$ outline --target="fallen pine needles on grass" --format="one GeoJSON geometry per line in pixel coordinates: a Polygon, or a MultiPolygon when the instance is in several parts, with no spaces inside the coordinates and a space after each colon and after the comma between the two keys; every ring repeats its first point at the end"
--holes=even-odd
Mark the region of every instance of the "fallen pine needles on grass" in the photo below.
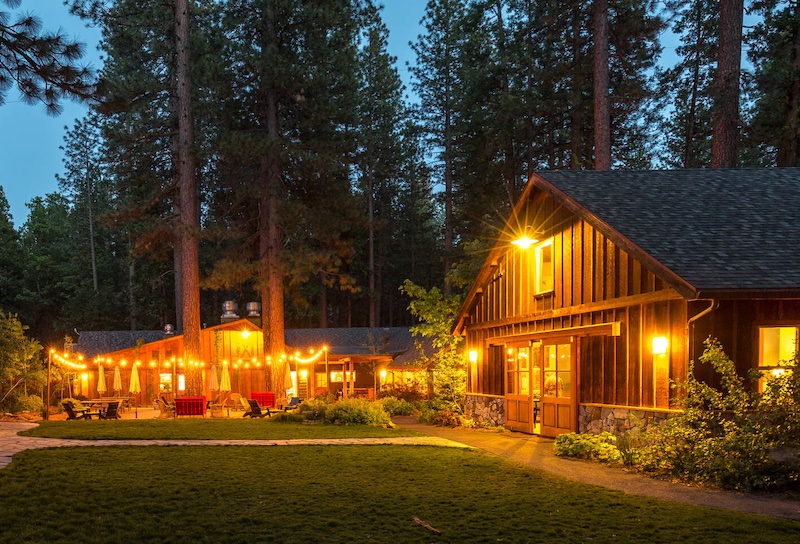
{"type": "Polygon", "coordinates": [[[473,450],[402,446],[289,446],[269,447],[210,446],[204,447],[123,447],[59,448],[23,451],[0,474],[0,543],[30,542],[100,544],[155,542],[159,544],[269,542],[288,544],[303,542],[497,542],[605,542],[780,543],[800,541],[800,524],[791,521],[666,502],[619,493],[539,473],[473,450]],[[442,532],[438,535],[411,520],[413,516],[442,532]]]}

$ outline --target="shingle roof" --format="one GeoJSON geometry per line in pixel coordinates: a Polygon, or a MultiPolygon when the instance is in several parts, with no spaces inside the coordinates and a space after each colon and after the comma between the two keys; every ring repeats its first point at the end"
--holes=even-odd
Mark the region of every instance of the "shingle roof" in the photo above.
{"type": "MultiPolygon", "coordinates": [[[[729,290],[800,290],[800,168],[766,169],[642,171],[550,171],[537,174],[542,178],[700,291],[729,290]]],[[[549,190],[544,184],[538,183],[541,189],[549,190]]]]}
{"type": "Polygon", "coordinates": [[[135,346],[139,338],[143,338],[146,343],[164,339],[164,332],[160,330],[150,330],[134,331],[126,330],[124,331],[82,331],[79,334],[76,350],[86,357],[91,358],[96,356],[128,348],[135,346]]]}
{"type": "MultiPolygon", "coordinates": [[[[285,341],[288,347],[295,349],[303,349],[310,346],[317,347],[323,344],[329,346],[329,352],[333,355],[366,355],[375,354],[394,357],[415,348],[413,337],[407,327],[392,327],[388,328],[339,328],[289,329],[285,330],[285,341]]],[[[89,358],[134,346],[139,338],[143,338],[147,343],[165,338],[163,331],[155,330],[146,331],[82,331],[79,336],[76,350],[89,358]]]]}

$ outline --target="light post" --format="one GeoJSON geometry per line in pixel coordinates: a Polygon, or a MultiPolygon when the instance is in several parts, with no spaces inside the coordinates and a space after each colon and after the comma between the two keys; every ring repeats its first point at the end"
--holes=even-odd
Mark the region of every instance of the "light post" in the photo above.
{"type": "Polygon", "coordinates": [[[50,382],[51,378],[51,368],[52,356],[54,352],[54,349],[50,349],[48,355],[48,362],[47,385],[47,394],[45,402],[44,420],[49,420],[49,406],[51,394],[51,386],[50,382]]]}

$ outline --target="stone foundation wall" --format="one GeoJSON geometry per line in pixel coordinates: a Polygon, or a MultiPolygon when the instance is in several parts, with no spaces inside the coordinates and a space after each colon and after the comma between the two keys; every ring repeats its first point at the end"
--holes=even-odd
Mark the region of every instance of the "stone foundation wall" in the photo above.
{"type": "Polygon", "coordinates": [[[578,418],[579,432],[586,433],[598,434],[604,431],[617,435],[621,435],[629,431],[635,432],[653,425],[661,425],[667,418],[669,413],[643,409],[631,409],[611,407],[579,406],[578,411],[578,418]]]}
{"type": "Polygon", "coordinates": [[[496,398],[482,397],[467,395],[465,401],[465,415],[479,423],[500,426],[505,424],[504,407],[505,398],[496,398]]]}

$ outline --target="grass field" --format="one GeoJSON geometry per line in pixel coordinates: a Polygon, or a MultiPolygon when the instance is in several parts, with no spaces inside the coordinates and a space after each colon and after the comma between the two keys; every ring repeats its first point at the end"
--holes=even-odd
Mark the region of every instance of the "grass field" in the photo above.
{"type": "Polygon", "coordinates": [[[242,440],[336,438],[376,438],[410,436],[418,436],[416,432],[399,429],[388,429],[363,425],[301,424],[263,419],[213,419],[185,418],[187,419],[97,420],[50,421],[42,422],[36,427],[19,434],[27,436],[79,439],[175,439],[179,440],[196,439],[242,440]]]}
{"type": "Polygon", "coordinates": [[[206,447],[107,447],[30,450],[15,455],[12,464],[0,471],[0,543],[217,543],[384,542],[391,543],[456,542],[493,542],[772,543],[800,542],[800,523],[733,512],[663,502],[576,483],[525,469],[474,450],[402,446],[296,446],[262,447],[210,446],[206,447]],[[442,532],[439,536],[412,521],[415,516],[442,532]]]}

